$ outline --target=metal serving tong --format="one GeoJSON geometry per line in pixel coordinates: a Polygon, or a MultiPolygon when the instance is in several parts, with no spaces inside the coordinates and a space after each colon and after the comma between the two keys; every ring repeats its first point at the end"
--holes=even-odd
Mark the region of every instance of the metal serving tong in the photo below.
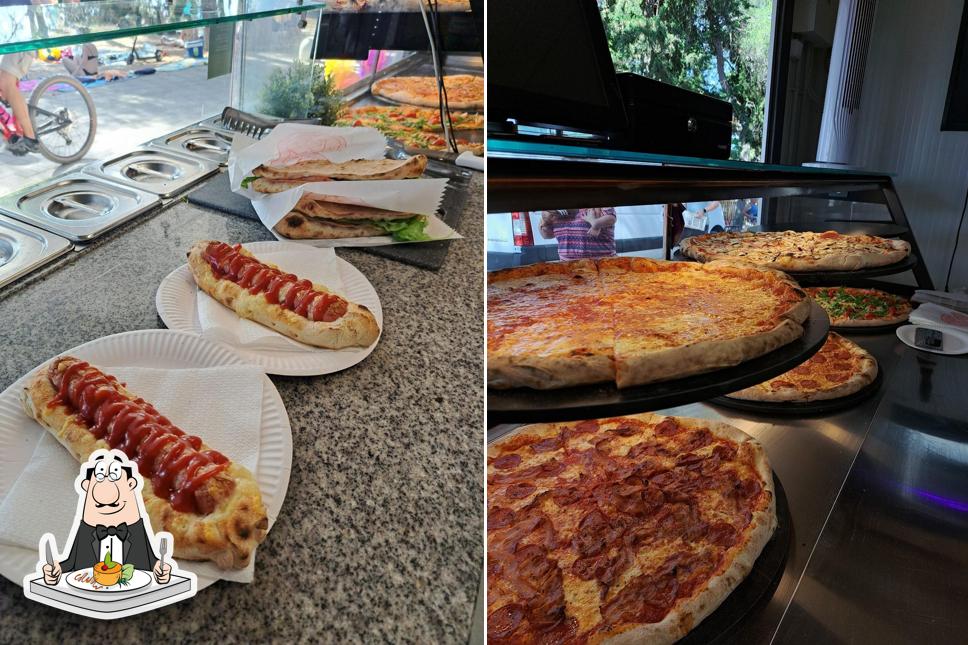
{"type": "Polygon", "coordinates": [[[225,107],[220,117],[220,121],[224,127],[241,133],[259,140],[280,123],[299,123],[319,125],[318,119],[286,119],[282,120],[266,118],[241,111],[231,107],[225,107]]]}

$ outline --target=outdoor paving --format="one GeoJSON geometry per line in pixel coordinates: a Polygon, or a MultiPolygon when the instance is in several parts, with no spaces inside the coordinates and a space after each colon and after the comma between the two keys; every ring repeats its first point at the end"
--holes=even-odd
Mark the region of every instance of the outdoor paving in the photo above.
{"type": "MultiPolygon", "coordinates": [[[[94,143],[83,161],[76,162],[71,167],[127,151],[154,138],[221,112],[229,100],[229,74],[207,81],[207,65],[198,65],[181,70],[134,77],[87,89],[94,100],[97,116],[97,130],[94,143]]],[[[65,168],[37,154],[15,157],[0,146],[0,194],[5,194],[64,172],[65,168]]],[[[52,66],[42,66],[41,70],[47,75],[64,71],[52,66]]],[[[37,78],[34,66],[30,78],[37,78]]]]}

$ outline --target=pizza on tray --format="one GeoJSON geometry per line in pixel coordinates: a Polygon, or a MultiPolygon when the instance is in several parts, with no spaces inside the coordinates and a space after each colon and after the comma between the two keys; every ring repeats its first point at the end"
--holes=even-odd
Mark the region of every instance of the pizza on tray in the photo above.
{"type": "MultiPolygon", "coordinates": [[[[371,94],[378,97],[405,104],[427,107],[435,107],[439,105],[438,85],[435,76],[396,76],[379,79],[371,85],[371,94]]],[[[444,83],[450,108],[461,110],[472,109],[482,109],[484,105],[484,80],[482,76],[468,74],[444,75],[444,83]]]]}
{"type": "MultiPolygon", "coordinates": [[[[448,142],[444,136],[440,113],[438,109],[403,106],[380,106],[370,105],[347,109],[334,124],[338,126],[373,127],[410,148],[432,150],[449,150],[448,142]]],[[[451,121],[459,153],[469,151],[477,155],[483,155],[484,143],[471,141],[462,132],[470,130],[481,130],[484,126],[484,115],[459,111],[450,111],[451,121]]]]}
{"type": "Polygon", "coordinates": [[[872,355],[852,341],[832,332],[820,350],[809,359],[795,368],[777,377],[728,395],[731,398],[753,401],[776,402],[806,402],[841,398],[859,391],[874,381],[878,372],[878,363],[872,355]]]}
{"type": "Polygon", "coordinates": [[[488,446],[487,591],[488,642],[496,644],[567,643],[671,643],[682,637],[716,609],[745,578],[776,528],[775,494],[770,466],[760,443],[728,424],[703,420],[642,414],[626,417],[521,427],[488,446]]]}
{"type": "Polygon", "coordinates": [[[826,311],[831,320],[831,326],[845,328],[879,326],[896,324],[906,321],[912,309],[912,305],[906,298],[876,289],[847,287],[816,287],[804,289],[826,311]]]}
{"type": "Polygon", "coordinates": [[[761,266],[787,271],[809,272],[813,271],[854,270],[890,265],[904,260],[910,254],[910,246],[906,241],[867,235],[843,235],[831,230],[823,233],[785,231],[781,232],[723,232],[690,237],[679,243],[682,255],[704,262],[717,259],[731,258],[745,260],[761,266]]]}
{"type": "Polygon", "coordinates": [[[620,257],[539,264],[492,272],[488,276],[488,312],[487,329],[488,385],[493,388],[527,387],[545,389],[612,381],[620,388],[671,379],[734,365],[767,353],[802,336],[811,301],[795,282],[784,274],[745,263],[724,260],[705,264],[657,261],[646,258],[620,257]]]}

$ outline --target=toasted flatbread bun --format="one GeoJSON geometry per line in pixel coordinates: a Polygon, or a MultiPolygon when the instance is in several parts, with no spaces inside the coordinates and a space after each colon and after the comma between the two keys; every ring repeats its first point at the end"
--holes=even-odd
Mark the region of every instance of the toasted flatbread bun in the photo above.
{"type": "Polygon", "coordinates": [[[252,171],[254,175],[261,178],[289,181],[298,180],[302,183],[310,181],[339,180],[375,180],[416,178],[422,175],[426,167],[427,159],[423,154],[405,159],[381,159],[375,160],[361,159],[338,163],[333,163],[326,160],[308,160],[285,166],[260,165],[252,171]]]}
{"type": "Polygon", "coordinates": [[[386,233],[377,227],[369,224],[353,223],[352,220],[338,221],[312,217],[296,211],[292,211],[276,224],[275,229],[280,235],[292,239],[331,239],[385,235],[386,233]]]}
{"type": "Polygon", "coordinates": [[[257,192],[266,193],[279,193],[312,181],[328,181],[324,179],[315,180],[302,180],[286,182],[262,178],[258,178],[250,184],[250,187],[257,192]]]}
{"type": "Polygon", "coordinates": [[[416,214],[371,207],[330,201],[314,194],[304,194],[293,209],[303,214],[316,217],[342,220],[365,219],[407,219],[415,216],[416,214]]]}

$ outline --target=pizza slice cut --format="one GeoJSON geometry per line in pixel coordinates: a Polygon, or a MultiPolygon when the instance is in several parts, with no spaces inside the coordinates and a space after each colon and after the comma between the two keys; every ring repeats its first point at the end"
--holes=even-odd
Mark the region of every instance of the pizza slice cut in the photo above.
{"type": "Polygon", "coordinates": [[[603,290],[596,264],[588,259],[569,262],[545,263],[492,272],[488,276],[488,306],[487,327],[488,349],[488,385],[493,388],[530,387],[537,389],[549,389],[614,380],[615,374],[611,309],[603,303],[603,290]]]}
{"type": "Polygon", "coordinates": [[[809,298],[795,283],[779,272],[762,270],[748,264],[724,261],[703,265],[675,262],[661,262],[645,258],[617,257],[598,261],[606,294],[605,299],[613,314],[616,384],[620,388],[687,376],[734,365],[769,352],[800,337],[803,332],[802,324],[809,312],[809,298]]]}

